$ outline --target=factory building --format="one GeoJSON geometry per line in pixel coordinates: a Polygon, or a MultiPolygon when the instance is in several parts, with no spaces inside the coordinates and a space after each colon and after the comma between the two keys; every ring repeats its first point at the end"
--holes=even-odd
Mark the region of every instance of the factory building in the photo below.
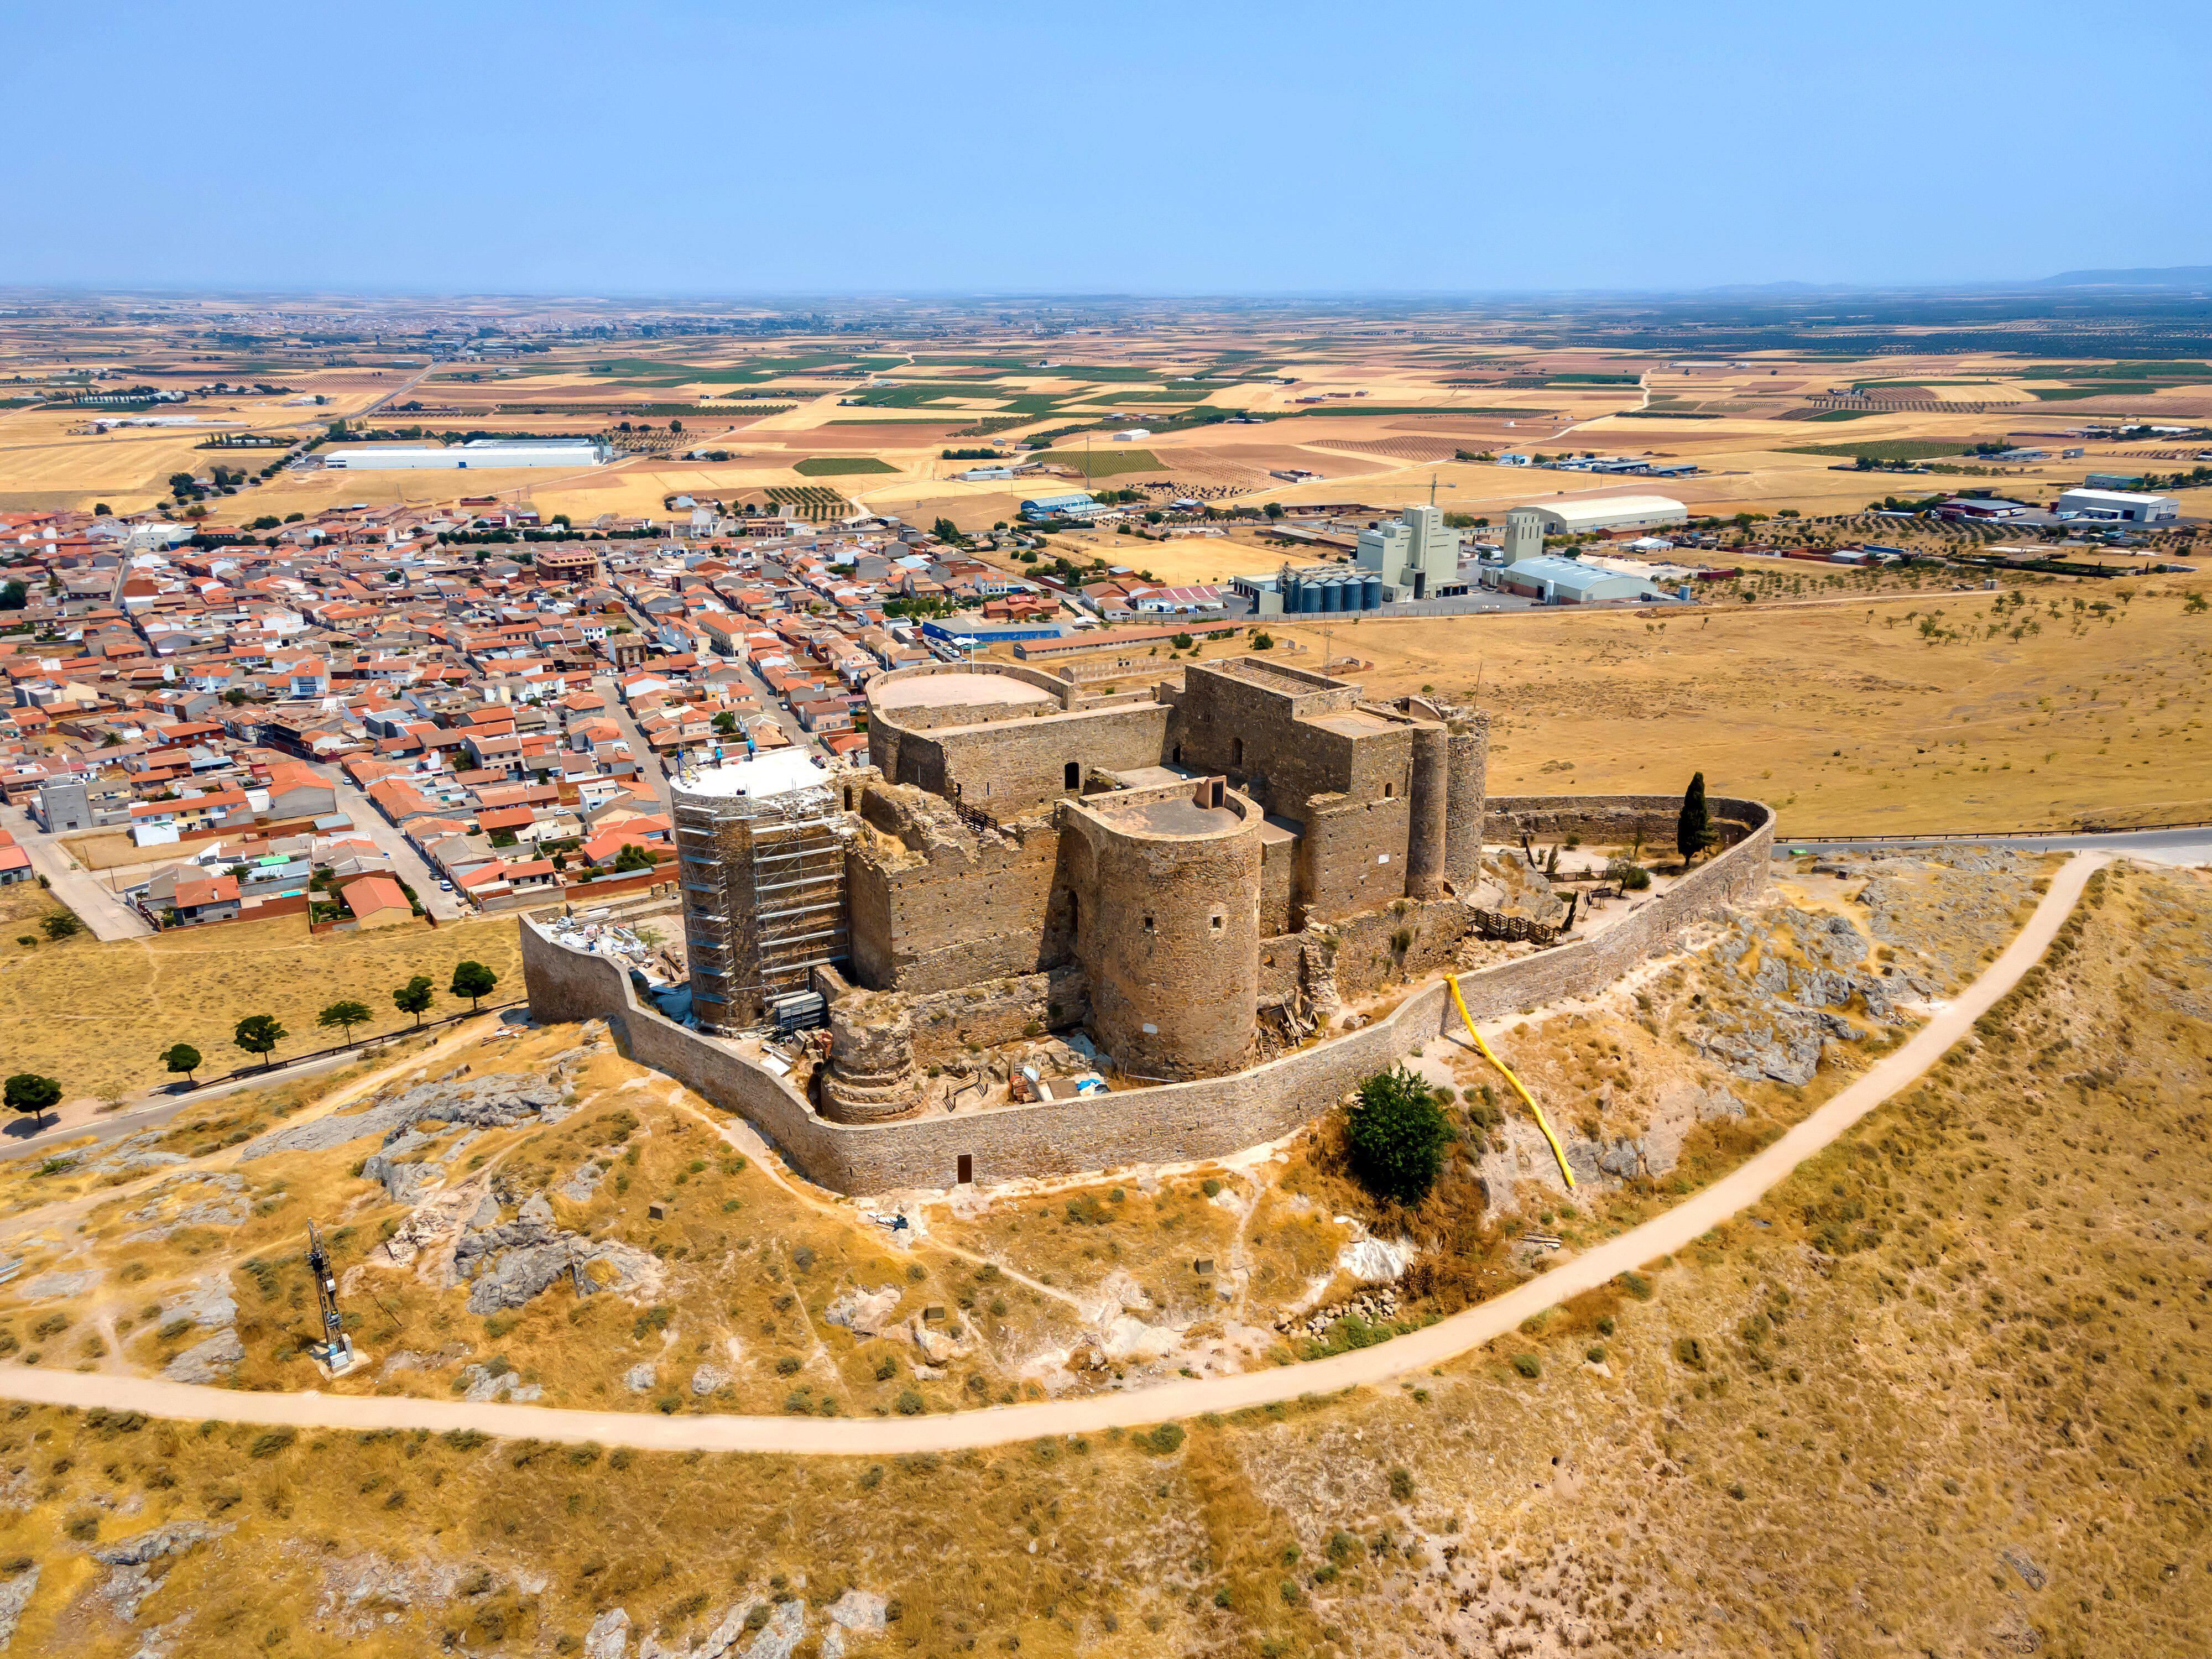
{"type": "Polygon", "coordinates": [[[1115,510],[1097,501],[1087,492],[1076,491],[1028,499],[1020,503],[1020,511],[1024,518],[1033,522],[1048,521],[1055,518],[1080,519],[1094,518],[1115,510]]]}
{"type": "Polygon", "coordinates": [[[1510,510],[1507,515],[1506,532],[1504,546],[1504,561],[1508,566],[1543,556],[1547,527],[1546,519],[1536,508],[1523,507],[1510,510]]]}
{"type": "Polygon", "coordinates": [[[1399,521],[1383,522],[1359,533],[1355,560],[1360,569],[1377,574],[1387,599],[1431,599],[1459,589],[1458,570],[1462,554],[1462,533],[1444,524],[1443,511],[1432,505],[1414,505],[1403,508],[1399,521]]]}
{"type": "Polygon", "coordinates": [[[1559,556],[1543,555],[1511,561],[1490,575],[1499,590],[1550,605],[1584,605],[1660,597],[1661,591],[1647,579],[1559,556]]]}
{"type": "Polygon", "coordinates": [[[2176,497],[2152,494],[2101,489],[2079,488],[2063,492],[2056,507],[2061,516],[2147,524],[2173,521],[2179,515],[2180,504],[2176,497]]]}
{"type": "Polygon", "coordinates": [[[1536,513],[1549,534],[1572,535],[1624,529],[1650,529],[1686,523],[1688,514],[1683,502],[1659,495],[1636,495],[1565,501],[1532,505],[1523,510],[1536,513]]]}
{"type": "Polygon", "coordinates": [[[1351,612],[1375,610],[1386,602],[1387,592],[1381,574],[1334,564],[1297,568],[1286,564],[1273,576],[1246,575],[1231,579],[1229,589],[1249,601],[1251,615],[1261,617],[1351,612]]]}
{"type": "Polygon", "coordinates": [[[591,440],[482,440],[447,446],[380,445],[328,449],[321,453],[325,467],[356,471],[382,470],[477,470],[554,468],[587,469],[609,464],[615,453],[610,446],[591,440]]]}

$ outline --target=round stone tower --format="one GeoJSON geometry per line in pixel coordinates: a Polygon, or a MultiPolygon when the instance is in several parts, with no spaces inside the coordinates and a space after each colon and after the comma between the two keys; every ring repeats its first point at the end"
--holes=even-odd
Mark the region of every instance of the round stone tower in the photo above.
{"type": "Polygon", "coordinates": [[[1243,1064],[1254,1037],[1257,1006],[1262,814],[1256,805],[1212,778],[1066,802],[1061,809],[1075,911],[1076,953],[1089,978],[1092,1028],[1102,1048],[1132,1079],[1175,1079],[1233,1072],[1243,1064]]]}

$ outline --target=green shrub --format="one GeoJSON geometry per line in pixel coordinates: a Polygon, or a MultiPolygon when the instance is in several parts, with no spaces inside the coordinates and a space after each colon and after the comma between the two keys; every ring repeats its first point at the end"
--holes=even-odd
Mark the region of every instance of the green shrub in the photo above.
{"type": "Polygon", "coordinates": [[[1402,1066],[1371,1076],[1360,1085],[1358,1099],[1347,1117],[1346,1139],[1353,1176],[1376,1196],[1406,1204],[1418,1204],[1427,1196],[1441,1170],[1443,1149],[1454,1136],[1430,1086],[1402,1066]]]}
{"type": "Polygon", "coordinates": [[[910,1416],[919,1414],[925,1409],[925,1403],[921,1396],[915,1390],[908,1389],[901,1391],[895,1402],[895,1408],[900,1414],[910,1416]]]}
{"type": "Polygon", "coordinates": [[[1537,1356],[1528,1353],[1521,1353],[1513,1357],[1511,1363],[1513,1369],[1522,1377],[1533,1380],[1539,1376],[1540,1372],[1540,1363],[1537,1356]]]}
{"type": "Polygon", "coordinates": [[[1401,1504],[1411,1502],[1415,1493],[1415,1483],[1409,1471],[1401,1467],[1392,1468],[1388,1477],[1389,1491],[1394,1500],[1401,1504]]]}
{"type": "Polygon", "coordinates": [[[1158,1455],[1170,1455],[1180,1449],[1186,1438],[1186,1431],[1176,1423],[1165,1423],[1158,1425],[1148,1433],[1140,1433],[1132,1437],[1140,1448],[1158,1455]]]}

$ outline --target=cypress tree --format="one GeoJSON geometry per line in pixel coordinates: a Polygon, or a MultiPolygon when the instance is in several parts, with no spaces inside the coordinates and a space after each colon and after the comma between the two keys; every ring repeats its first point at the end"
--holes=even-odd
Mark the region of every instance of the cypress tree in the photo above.
{"type": "Polygon", "coordinates": [[[1677,846],[1686,866],[1711,845],[1714,838],[1702,771],[1695,774],[1686,792],[1678,821],[1677,846]]]}

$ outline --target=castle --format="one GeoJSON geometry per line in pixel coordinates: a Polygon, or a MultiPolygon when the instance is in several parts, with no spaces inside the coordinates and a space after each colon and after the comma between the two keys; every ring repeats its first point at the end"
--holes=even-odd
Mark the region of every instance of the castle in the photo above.
{"type": "Polygon", "coordinates": [[[869,684],[870,766],[836,775],[788,755],[683,777],[674,789],[694,1012],[702,1028],[726,1035],[758,1028],[795,996],[824,995],[833,1042],[819,1105],[835,1121],[865,1121],[910,1110],[915,1022],[947,996],[1002,1006],[999,1033],[1082,1028],[1113,1071],[1133,1081],[1174,1081],[1236,1072],[1253,1057],[1264,1007],[1292,1024],[1310,1020],[1321,971],[1303,948],[1322,928],[1392,908],[1455,902],[1480,877],[1487,729],[1484,717],[1415,698],[1376,703],[1346,681],[1249,655],[1185,667],[1181,683],[1119,691],[1018,665],[933,665],[880,674],[869,684]]]}

